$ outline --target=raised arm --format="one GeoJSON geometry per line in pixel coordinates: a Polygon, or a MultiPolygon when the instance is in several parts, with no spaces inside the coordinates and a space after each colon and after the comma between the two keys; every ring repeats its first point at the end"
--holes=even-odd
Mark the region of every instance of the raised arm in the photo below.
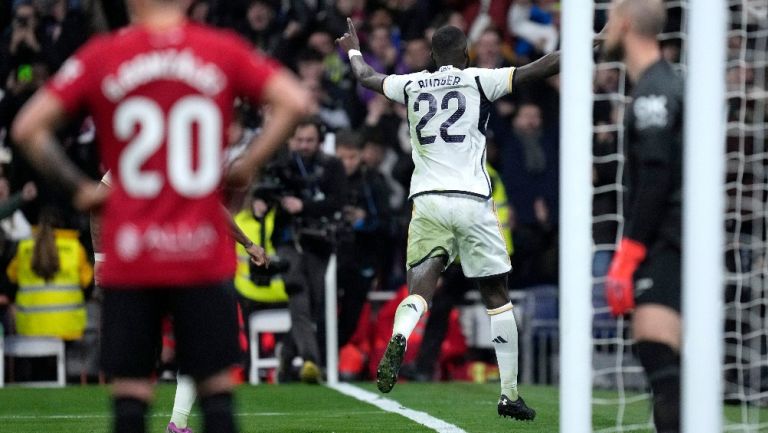
{"type": "Polygon", "coordinates": [[[348,29],[349,31],[336,40],[340,47],[348,54],[353,73],[360,84],[364,87],[384,95],[383,84],[386,75],[377,72],[369,65],[365,61],[360,51],[359,40],[354,26],[351,19],[347,17],[348,29]]]}

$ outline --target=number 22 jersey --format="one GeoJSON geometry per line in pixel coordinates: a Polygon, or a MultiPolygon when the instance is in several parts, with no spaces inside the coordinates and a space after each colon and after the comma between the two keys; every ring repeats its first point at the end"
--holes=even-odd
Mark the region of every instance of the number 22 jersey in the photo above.
{"type": "Polygon", "coordinates": [[[221,203],[221,185],[224,173],[224,156],[227,129],[232,120],[234,99],[240,96],[258,104],[267,79],[278,69],[275,63],[254,53],[248,45],[234,34],[190,23],[184,23],[178,27],[156,32],[141,26],[132,26],[109,35],[95,37],[66,62],[46,86],[47,91],[58,97],[67,113],[89,112],[93,117],[102,160],[111,173],[112,189],[102,214],[102,250],[105,255],[99,282],[106,287],[134,287],[179,286],[216,282],[231,278],[235,268],[235,252],[221,203]]]}
{"type": "Polygon", "coordinates": [[[404,75],[390,75],[385,78],[383,88],[385,96],[392,100],[406,105],[407,109],[413,159],[415,167],[412,177],[409,198],[428,193],[455,193],[472,195],[488,199],[492,196],[490,179],[485,169],[486,151],[485,135],[492,102],[512,91],[513,67],[496,69],[474,68],[458,69],[451,66],[443,66],[435,73],[425,71],[404,75]]]}

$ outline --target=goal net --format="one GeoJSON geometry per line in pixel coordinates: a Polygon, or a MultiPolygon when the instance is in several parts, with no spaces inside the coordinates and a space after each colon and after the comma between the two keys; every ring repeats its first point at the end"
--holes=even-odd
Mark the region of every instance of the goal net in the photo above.
{"type": "MultiPolygon", "coordinates": [[[[725,357],[722,370],[725,380],[725,431],[742,432],[768,432],[768,319],[768,254],[767,231],[768,215],[768,152],[766,138],[768,123],[766,80],[768,44],[768,0],[729,0],[728,51],[726,68],[728,117],[726,142],[723,147],[727,164],[726,192],[727,210],[724,216],[726,243],[723,247],[726,265],[723,292],[725,303],[725,357]]],[[[651,431],[650,397],[642,369],[633,354],[633,343],[628,321],[611,319],[603,298],[602,287],[611,257],[623,231],[624,191],[622,184],[624,168],[624,142],[623,119],[631,90],[623,63],[599,63],[595,65],[593,123],[593,228],[594,246],[593,269],[593,407],[610,408],[614,416],[611,427],[596,431],[608,432],[651,431]]],[[[664,56],[685,75],[688,17],[690,0],[665,1],[668,11],[668,24],[660,39],[664,56]]],[[[595,4],[596,24],[603,24],[610,2],[597,0],[595,4]]]]}

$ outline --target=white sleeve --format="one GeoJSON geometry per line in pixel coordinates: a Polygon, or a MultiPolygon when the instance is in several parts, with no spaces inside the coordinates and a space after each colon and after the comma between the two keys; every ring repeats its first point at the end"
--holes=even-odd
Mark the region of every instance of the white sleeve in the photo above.
{"type": "Polygon", "coordinates": [[[494,101],[512,92],[512,85],[515,67],[507,67],[505,68],[489,69],[479,68],[473,69],[479,79],[480,84],[485,95],[490,101],[494,101]]]}
{"type": "Polygon", "coordinates": [[[415,79],[415,74],[401,75],[392,74],[384,78],[383,85],[383,89],[384,95],[389,99],[404,104],[405,102],[405,88],[407,84],[415,79]]]}

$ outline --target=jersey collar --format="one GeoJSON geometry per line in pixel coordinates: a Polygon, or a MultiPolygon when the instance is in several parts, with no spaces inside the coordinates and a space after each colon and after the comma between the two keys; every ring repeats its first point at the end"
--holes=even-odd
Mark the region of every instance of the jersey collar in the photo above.
{"type": "Polygon", "coordinates": [[[444,65],[439,68],[439,72],[447,71],[448,70],[452,70],[453,68],[453,66],[451,65],[444,65]]]}

